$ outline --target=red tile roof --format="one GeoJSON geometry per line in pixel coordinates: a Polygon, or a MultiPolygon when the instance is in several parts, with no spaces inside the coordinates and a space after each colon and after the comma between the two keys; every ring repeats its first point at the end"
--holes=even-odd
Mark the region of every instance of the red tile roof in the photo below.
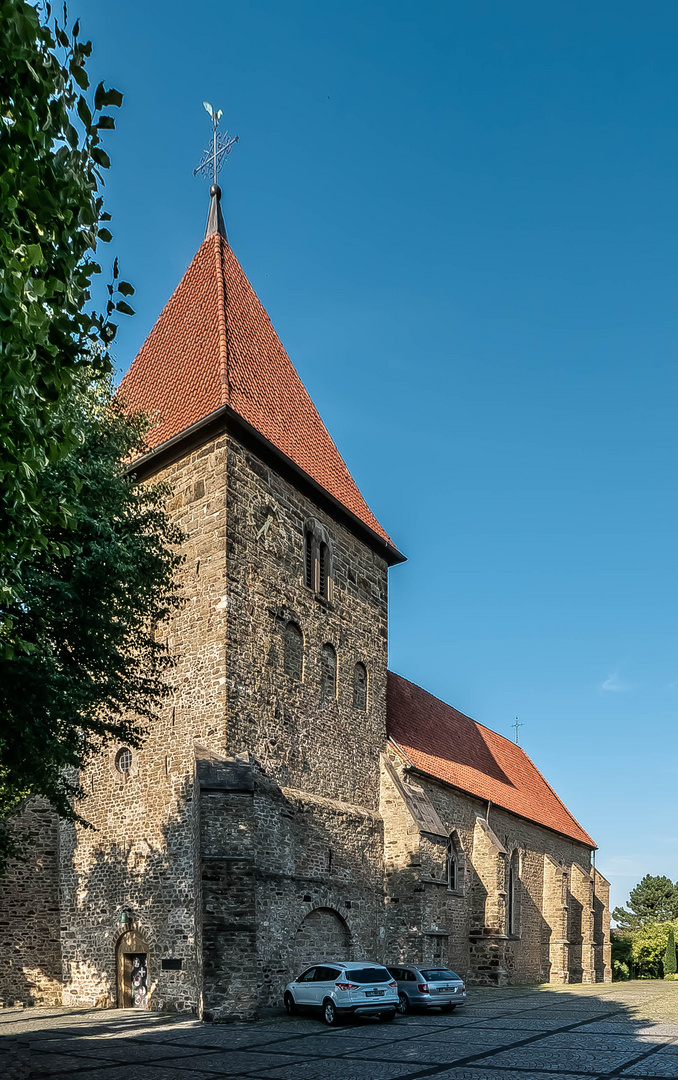
{"type": "Polygon", "coordinates": [[[156,420],[146,440],[152,449],[227,404],[325,490],[387,543],[391,542],[365,502],[282,345],[266,313],[225,238],[215,231],[203,242],[120,385],[119,394],[130,408],[150,413],[156,420]]]}
{"type": "Polygon", "coordinates": [[[402,677],[389,672],[387,686],[387,730],[390,737],[415,768],[478,797],[593,848],[596,844],[569,812],[526,753],[512,741],[481,725],[402,677]]]}

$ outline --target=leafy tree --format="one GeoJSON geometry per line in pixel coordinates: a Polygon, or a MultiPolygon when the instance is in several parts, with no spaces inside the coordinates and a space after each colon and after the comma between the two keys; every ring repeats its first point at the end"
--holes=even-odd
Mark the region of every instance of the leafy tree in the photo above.
{"type": "Polygon", "coordinates": [[[71,392],[80,371],[110,370],[107,350],[117,327],[109,320],[113,312],[133,313],[125,298],[134,291],[128,283],[118,281],[116,267],[105,314],[91,311],[90,286],[100,268],[94,257],[97,241],[110,241],[101,193],[102,173],[111,163],[101,144],[101,132],[114,127],[114,118],[103,110],[121,105],[122,95],[100,83],[88,99],[89,80],[85,67],[92,43],[80,41],[77,21],[70,32],[53,17],[48,6],[36,8],[23,0],[0,0],[0,319],[0,652],[10,655],[23,648],[13,617],[23,589],[22,562],[47,549],[55,534],[76,523],[74,493],[45,481],[45,474],[80,442],[79,415],[60,407],[71,392]]]}
{"type": "Polygon", "coordinates": [[[663,973],[662,961],[666,953],[670,930],[675,930],[675,924],[670,922],[651,921],[646,923],[631,935],[632,943],[632,956],[638,977],[643,978],[661,978],[663,973]]]}
{"type": "Polygon", "coordinates": [[[611,932],[611,955],[613,979],[616,981],[629,979],[633,968],[632,949],[632,940],[629,934],[620,933],[613,929],[611,932]]]}
{"type": "MultiPolygon", "coordinates": [[[[6,821],[28,796],[43,795],[62,817],[83,821],[72,802],[81,795],[77,773],[90,755],[112,739],[139,746],[145,724],[152,719],[167,689],[164,676],[171,658],[156,633],[157,624],[179,603],[173,575],[180,559],[176,548],[182,537],[163,510],[167,493],[165,486],[136,483],[126,464],[143,449],[145,424],[141,418],[127,418],[116,405],[109,383],[81,380],[73,385],[60,421],[80,432],[81,442],[74,450],[38,473],[38,493],[51,503],[71,499],[77,529],[57,520],[45,529],[46,543],[24,558],[21,569],[21,598],[7,610],[25,647],[0,660],[0,821],[6,821]]],[[[11,830],[0,831],[0,860],[12,851],[11,830]]]]}
{"type": "Polygon", "coordinates": [[[670,921],[678,917],[678,887],[666,876],[653,876],[648,874],[642,880],[630,893],[628,903],[629,910],[625,907],[615,907],[612,915],[618,927],[622,930],[635,930],[649,922],[658,921],[670,921]]]}
{"type": "Polygon", "coordinates": [[[137,745],[166,690],[164,674],[171,660],[153,629],[177,602],[173,584],[178,536],[163,511],[163,487],[136,485],[124,464],[143,449],[143,420],[125,418],[111,397],[109,346],[115,334],[114,312],[134,314],[126,299],[135,291],[119,278],[116,259],[104,314],[92,310],[91,286],[101,269],[95,258],[97,243],[111,241],[101,191],[109,159],[101,144],[101,132],[115,127],[108,109],[120,106],[123,95],[101,83],[90,93],[86,66],[92,43],[80,41],[78,21],[70,31],[52,15],[48,4],[34,6],[24,0],[0,0],[0,493],[0,864],[14,848],[8,821],[26,797],[41,795],[63,816],[77,819],[78,771],[94,751],[113,738],[137,745]]]}
{"type": "Polygon", "coordinates": [[[666,949],[663,960],[664,979],[674,979],[677,970],[675,941],[674,930],[673,926],[669,926],[668,937],[666,949]]]}

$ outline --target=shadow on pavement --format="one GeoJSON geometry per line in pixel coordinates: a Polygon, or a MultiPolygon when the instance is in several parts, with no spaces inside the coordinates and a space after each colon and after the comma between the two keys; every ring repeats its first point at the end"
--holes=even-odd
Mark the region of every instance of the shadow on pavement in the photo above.
{"type": "Polygon", "coordinates": [[[189,1017],[115,1010],[9,1009],[0,1011],[0,1076],[7,1080],[47,1077],[110,1080],[205,1080],[209,1077],[256,1078],[275,1080],[388,1080],[434,1076],[443,1080],[589,1080],[615,1077],[678,1080],[678,983],[636,981],[625,984],[472,990],[468,1005],[451,1015],[437,1012],[414,1013],[389,1024],[366,1020],[327,1029],[316,1016],[269,1016],[253,1023],[206,1024],[189,1017]]]}

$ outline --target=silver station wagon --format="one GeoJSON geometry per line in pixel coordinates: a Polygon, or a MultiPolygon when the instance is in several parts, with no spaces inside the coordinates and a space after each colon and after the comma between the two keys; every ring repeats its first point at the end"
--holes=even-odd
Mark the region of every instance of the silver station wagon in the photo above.
{"type": "Polygon", "coordinates": [[[325,1023],[332,1025],[338,1023],[341,1017],[350,1015],[377,1016],[386,1021],[394,1020],[398,1003],[397,982],[383,965],[364,962],[325,961],[308,967],[294,980],[286,985],[284,992],[284,1004],[288,1014],[292,1015],[300,1010],[308,1009],[320,1012],[325,1023]]]}
{"type": "Polygon", "coordinates": [[[424,1008],[439,1007],[443,1011],[451,1012],[466,1001],[466,988],[462,979],[452,969],[441,967],[419,967],[410,965],[389,968],[390,975],[397,981],[398,995],[398,1012],[407,1013],[413,1008],[424,1008]]]}

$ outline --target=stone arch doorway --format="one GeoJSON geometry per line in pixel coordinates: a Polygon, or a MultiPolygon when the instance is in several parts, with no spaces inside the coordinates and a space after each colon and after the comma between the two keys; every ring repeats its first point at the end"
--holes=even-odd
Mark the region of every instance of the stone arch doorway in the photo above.
{"type": "Polygon", "coordinates": [[[117,1002],[118,1008],[133,1008],[145,1010],[149,1008],[150,983],[149,972],[150,949],[146,941],[136,931],[128,931],[119,939],[116,949],[117,1002]]]}
{"type": "Polygon", "coordinates": [[[309,912],[302,921],[295,934],[293,945],[293,965],[297,974],[306,965],[314,961],[325,959],[351,959],[351,935],[348,925],[339,913],[328,907],[320,907],[309,912]]]}

